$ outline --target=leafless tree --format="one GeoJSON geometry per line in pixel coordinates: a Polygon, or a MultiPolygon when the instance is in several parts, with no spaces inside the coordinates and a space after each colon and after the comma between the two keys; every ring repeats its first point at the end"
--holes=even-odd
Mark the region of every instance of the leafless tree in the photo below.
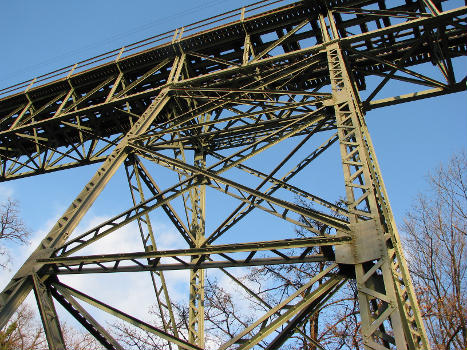
{"type": "Polygon", "coordinates": [[[465,153],[455,155],[446,165],[440,166],[429,178],[430,187],[428,192],[418,197],[415,204],[407,216],[403,229],[406,234],[408,258],[409,265],[419,299],[422,313],[433,348],[441,350],[456,349],[467,349],[467,167],[467,161],[465,153]]]}
{"type": "Polygon", "coordinates": [[[104,350],[105,348],[89,333],[85,330],[81,331],[64,322],[61,326],[64,339],[67,350],[104,350]]]}
{"type": "MultiPolygon", "coordinates": [[[[27,304],[23,304],[14,315],[12,319],[8,324],[3,331],[0,331],[0,350],[47,350],[49,349],[43,328],[37,316],[31,307],[27,304]]],[[[93,336],[88,333],[81,332],[65,323],[61,325],[63,335],[67,350],[102,350],[104,349],[93,336]]]]}
{"type": "MultiPolygon", "coordinates": [[[[48,346],[42,326],[32,308],[24,303],[17,311],[9,322],[0,333],[0,350],[47,350],[48,346]]],[[[29,244],[30,231],[29,230],[20,216],[19,206],[17,202],[11,199],[7,199],[6,201],[0,204],[0,255],[2,259],[0,262],[0,268],[7,268],[10,256],[9,249],[13,244],[29,244]]],[[[82,333],[64,323],[62,327],[63,336],[68,350],[98,350],[103,349],[93,337],[89,334],[82,333]]]]}
{"type": "MultiPolygon", "coordinates": [[[[406,234],[407,256],[428,333],[435,350],[467,349],[467,246],[467,162],[465,154],[455,155],[447,166],[442,166],[430,178],[431,190],[418,198],[415,205],[408,215],[403,228],[406,234]]],[[[271,305],[276,305],[300,288],[304,283],[327,267],[326,263],[297,265],[267,266],[250,269],[245,275],[236,277],[250,290],[247,294],[240,286],[237,290],[225,285],[225,280],[206,279],[205,312],[207,344],[220,344],[235,336],[250,324],[256,315],[269,311],[271,305]],[[239,297],[242,303],[235,303],[239,297]]],[[[314,350],[323,349],[330,350],[340,349],[344,350],[363,349],[355,282],[351,280],[304,323],[283,348],[314,350]]],[[[143,333],[126,332],[137,349],[150,349],[140,344],[153,345],[143,333]]],[[[176,311],[181,337],[186,333],[188,313],[186,308],[177,306],[176,311]]],[[[316,248],[316,253],[329,254],[324,248],[316,248]]],[[[305,236],[310,233],[298,230],[297,236],[305,236]]],[[[322,232],[327,234],[328,227],[321,227],[322,232]]],[[[259,343],[258,347],[265,347],[266,343],[259,343]]],[[[349,274],[353,272],[342,271],[349,274]]]]}
{"type": "MultiPolygon", "coordinates": [[[[41,326],[35,320],[34,313],[26,304],[18,309],[13,318],[8,324],[0,333],[0,350],[20,350],[25,349],[38,350],[47,349],[46,343],[41,326]]],[[[23,221],[19,215],[19,207],[17,202],[9,198],[6,201],[0,204],[0,257],[1,255],[0,268],[7,268],[10,258],[9,250],[8,248],[12,243],[27,244],[30,233],[23,221]]]]}
{"type": "Polygon", "coordinates": [[[0,256],[3,258],[0,261],[0,267],[4,268],[8,265],[10,258],[9,250],[8,247],[13,243],[18,244],[27,244],[30,236],[30,232],[21,218],[19,214],[19,207],[17,202],[9,198],[6,201],[0,204],[0,256]]]}
{"type": "Polygon", "coordinates": [[[206,280],[205,297],[205,330],[208,335],[206,343],[220,344],[232,338],[254,321],[253,315],[258,308],[258,304],[250,298],[245,300],[247,296],[238,289],[234,291],[224,288],[217,278],[212,278],[206,280]]]}
{"type": "MultiPolygon", "coordinates": [[[[149,350],[161,350],[167,347],[167,342],[151,333],[142,330],[127,323],[123,322],[116,322],[112,324],[112,331],[114,335],[116,340],[126,349],[149,350]]],[[[154,315],[154,320],[158,320],[158,317],[154,315]]]]}
{"type": "Polygon", "coordinates": [[[26,305],[22,305],[18,310],[4,331],[0,332],[0,350],[47,350],[48,347],[45,339],[43,330],[41,326],[37,321],[31,308],[26,305]]]}

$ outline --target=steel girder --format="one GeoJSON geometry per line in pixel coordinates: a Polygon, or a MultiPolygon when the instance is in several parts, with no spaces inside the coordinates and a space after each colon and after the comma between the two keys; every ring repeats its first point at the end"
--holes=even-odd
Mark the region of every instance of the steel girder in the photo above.
{"type": "Polygon", "coordinates": [[[76,64],[63,78],[35,87],[36,80],[27,83],[26,90],[0,99],[0,176],[4,181],[103,161],[100,168],[0,295],[0,323],[3,327],[30,291],[34,290],[50,348],[65,348],[53,302],[54,298],[107,349],[121,349],[121,345],[75,300],[79,299],[165,340],[169,348],[204,349],[204,269],[218,269],[269,310],[218,349],[264,347],[277,350],[297,331],[317,347],[321,346],[300,328],[350,279],[356,280],[363,342],[367,349],[429,349],[429,345],[387,195],[365,120],[365,112],[376,108],[465,90],[466,78],[455,72],[452,60],[467,53],[466,6],[443,12],[441,2],[421,1],[392,6],[390,2],[368,0],[333,2],[302,1],[247,18],[241,10],[239,20],[184,37],[183,30],[176,30],[169,42],[125,58],[121,49],[111,61],[82,72],[76,64]],[[149,271],[163,328],[155,327],[58,281],[61,275],[136,272],[149,271]],[[275,306],[269,304],[226,268],[319,262],[330,264],[275,306]],[[343,206],[314,194],[311,185],[293,181],[335,144],[339,144],[346,198],[343,206]],[[120,166],[124,164],[130,190],[131,207],[82,234],[73,231],[120,166]],[[215,244],[259,211],[303,228],[312,237],[262,241],[215,244]],[[123,254],[76,255],[81,250],[135,221],[142,241],[142,251],[123,254]],[[190,270],[187,334],[178,329],[164,272],[175,270],[190,270]],[[157,250],[158,236],[149,214],[163,210],[187,246],[182,249],[157,250]],[[205,225],[209,211],[208,189],[237,204],[214,229],[205,225]],[[392,80],[423,86],[425,90],[378,100],[374,97],[392,80]],[[260,156],[286,143],[293,143],[293,148],[277,159],[273,169],[265,168],[260,156]],[[170,186],[160,186],[145,163],[170,171],[175,179],[170,186]],[[433,77],[430,71],[417,72],[417,65],[429,62],[442,73],[443,81],[433,77]],[[383,77],[362,101],[361,91],[368,89],[366,77],[383,77]]]}
{"type": "MultiPolygon", "coordinates": [[[[322,52],[324,45],[318,15],[327,11],[324,2],[299,2],[256,16],[231,23],[220,28],[210,28],[201,34],[184,38],[178,34],[174,40],[138,54],[122,58],[118,50],[109,63],[79,73],[74,65],[63,78],[35,87],[42,79],[31,80],[23,91],[0,99],[0,122],[1,178],[6,180],[104,161],[106,153],[129,129],[163,85],[173,81],[179,95],[202,100],[217,98],[229,89],[244,86],[258,67],[272,71],[315,52],[322,52]],[[190,77],[180,81],[174,80],[173,62],[181,52],[190,67],[190,77]],[[278,36],[276,40],[269,39],[272,33],[278,36]],[[258,53],[249,59],[252,49],[258,53]]],[[[359,89],[366,89],[366,77],[381,76],[385,77],[378,91],[390,80],[408,81],[430,88],[405,95],[375,100],[373,96],[365,101],[364,110],[465,90],[465,83],[461,77],[455,77],[451,60],[466,53],[465,8],[460,8],[432,15],[421,0],[394,7],[381,1],[368,1],[362,4],[357,1],[345,1],[340,8],[328,3],[340,41],[345,49],[359,89]],[[446,78],[446,83],[416,73],[408,67],[427,62],[435,63],[446,78]]],[[[305,75],[280,83],[284,91],[306,91],[330,83],[326,66],[323,62],[306,71],[305,75]]],[[[215,148],[232,147],[232,139],[219,131],[211,136],[211,142],[220,142],[215,148]]],[[[244,95],[245,102],[260,101],[260,91],[252,91],[252,95],[244,95]]],[[[16,91],[21,84],[11,89],[2,89],[4,95],[16,91]]],[[[280,93],[278,84],[271,84],[276,94],[280,93]]],[[[93,64],[94,60],[82,63],[83,67],[93,64]]],[[[236,143],[243,143],[243,138],[236,138],[236,143]]],[[[250,131],[249,136],[254,138],[256,131],[250,131]]],[[[248,130],[236,130],[244,135],[248,130]]],[[[53,74],[45,80],[56,78],[53,74]]]]}

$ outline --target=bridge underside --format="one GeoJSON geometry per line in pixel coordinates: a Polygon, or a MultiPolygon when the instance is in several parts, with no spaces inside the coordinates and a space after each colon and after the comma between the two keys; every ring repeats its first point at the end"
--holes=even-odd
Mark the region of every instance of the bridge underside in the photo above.
{"type": "Polygon", "coordinates": [[[429,345],[387,195],[365,119],[365,113],[378,108],[466,90],[465,67],[457,63],[467,55],[467,6],[452,8],[451,1],[303,1],[259,12],[276,3],[266,1],[123,48],[1,91],[6,96],[0,99],[0,178],[5,181],[101,162],[99,169],[0,295],[0,318],[2,327],[33,289],[51,350],[65,347],[53,300],[59,303],[107,349],[123,348],[80,303],[91,305],[160,338],[171,348],[196,349],[205,348],[205,272],[219,271],[267,310],[220,345],[219,349],[265,347],[272,350],[289,343],[296,332],[317,345],[308,325],[313,316],[350,281],[356,281],[361,340],[366,349],[429,349],[429,345]],[[63,282],[65,275],[116,274],[126,272],[149,272],[161,323],[155,326],[126,313],[63,282]],[[273,306],[240,280],[238,267],[288,265],[297,268],[314,265],[321,269],[273,306]],[[75,229],[119,168],[123,168],[130,189],[129,208],[79,234],[75,229]],[[165,275],[177,270],[189,270],[186,328],[179,326],[165,275]],[[131,226],[142,243],[139,251],[89,254],[82,253],[131,226]],[[153,213],[163,213],[181,239],[177,249],[157,249],[161,235],[154,222],[153,213]],[[333,155],[342,170],[339,195],[333,187],[326,196],[321,185],[312,181],[312,171],[331,176],[333,155]],[[395,80],[406,94],[377,99],[377,95],[395,80]],[[302,236],[297,238],[293,226],[301,228],[302,236]]]}

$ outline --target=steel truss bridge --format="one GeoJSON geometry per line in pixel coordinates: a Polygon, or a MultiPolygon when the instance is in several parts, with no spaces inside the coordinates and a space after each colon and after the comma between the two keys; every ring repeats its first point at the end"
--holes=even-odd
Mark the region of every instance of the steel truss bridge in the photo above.
{"type": "Polygon", "coordinates": [[[58,302],[107,349],[124,349],[81,305],[90,304],[167,341],[167,348],[196,349],[205,348],[204,313],[205,269],[218,269],[251,294],[251,290],[235,276],[235,267],[329,262],[327,267],[278,305],[269,305],[256,294],[269,311],[218,348],[250,349],[264,343],[267,349],[279,349],[296,332],[302,332],[311,315],[350,279],[357,283],[361,337],[366,349],[426,349],[430,348],[365,118],[366,112],[382,107],[466,90],[465,72],[456,72],[454,59],[467,54],[467,8],[463,2],[427,0],[314,0],[294,2],[264,1],[196,23],[93,58],[0,91],[0,177],[2,182],[101,162],[101,166],[0,294],[0,322],[3,327],[28,295],[34,291],[50,349],[66,348],[53,301],[58,302]],[[153,326],[60,281],[61,275],[142,272],[149,271],[163,327],[153,326]],[[131,207],[80,235],[73,231],[120,166],[125,169],[131,196],[131,207]],[[315,194],[317,186],[309,181],[292,181],[333,148],[338,148],[343,172],[344,205],[337,205],[337,198],[322,198],[315,194]],[[135,221],[142,237],[140,252],[81,256],[79,251],[135,221]],[[183,337],[176,325],[171,297],[164,275],[173,270],[190,270],[188,333],[183,337]],[[240,222],[247,222],[261,212],[281,221],[300,226],[309,234],[298,239],[293,231],[273,241],[256,220],[248,227],[261,241],[245,241],[245,235],[229,235],[240,222]],[[157,250],[158,235],[148,215],[155,210],[166,214],[186,244],[177,250],[157,250]],[[377,100],[376,95],[393,80],[410,87],[412,92],[377,100]],[[209,201],[208,190],[237,203],[233,209],[209,201]],[[293,146],[266,164],[261,155],[284,144],[293,146]],[[161,186],[155,167],[171,172],[174,180],[170,186],[161,186]],[[213,230],[205,220],[213,209],[221,220],[213,230]]]}

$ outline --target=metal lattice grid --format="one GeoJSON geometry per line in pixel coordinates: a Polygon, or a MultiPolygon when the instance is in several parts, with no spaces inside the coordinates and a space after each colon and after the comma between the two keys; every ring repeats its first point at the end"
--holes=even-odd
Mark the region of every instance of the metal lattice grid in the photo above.
{"type": "Polygon", "coordinates": [[[235,275],[235,267],[327,263],[327,267],[277,305],[270,305],[266,313],[218,348],[248,349],[261,344],[271,350],[281,347],[295,332],[304,333],[303,324],[349,280],[356,282],[363,344],[368,349],[428,349],[429,345],[372,142],[365,122],[365,113],[378,108],[465,90],[466,81],[454,60],[467,54],[466,6],[443,10],[451,1],[303,1],[280,6],[271,0],[262,2],[116,50],[0,91],[1,180],[5,181],[101,162],[99,169],[3,291],[0,298],[2,327],[33,289],[51,350],[65,348],[54,303],[54,298],[107,349],[123,348],[77,300],[92,305],[165,340],[169,348],[197,349],[205,347],[204,300],[206,271],[217,269],[251,292],[235,275]],[[125,273],[148,272],[163,328],[154,327],[60,281],[61,275],[125,273]],[[130,207],[80,235],[74,231],[111,178],[123,167],[130,190],[130,207]],[[338,205],[338,199],[316,194],[314,184],[296,179],[337,147],[343,171],[344,206],[338,205]],[[115,254],[81,255],[81,251],[129,224],[136,223],[142,250],[115,254]],[[186,335],[178,329],[165,274],[175,270],[189,270],[188,324],[186,335]],[[242,224],[259,213],[308,231],[308,237],[299,238],[283,231],[273,241],[254,218],[250,227],[255,237],[231,235],[242,224]],[[158,236],[149,214],[156,212],[164,213],[185,242],[180,249],[158,250],[158,236]],[[410,92],[388,98],[374,99],[392,81],[405,83],[410,92]],[[172,183],[161,186],[160,173],[154,168],[172,174],[172,183]],[[215,226],[209,221],[213,211],[220,219],[215,226]],[[227,200],[209,201],[211,192],[227,200]]]}

